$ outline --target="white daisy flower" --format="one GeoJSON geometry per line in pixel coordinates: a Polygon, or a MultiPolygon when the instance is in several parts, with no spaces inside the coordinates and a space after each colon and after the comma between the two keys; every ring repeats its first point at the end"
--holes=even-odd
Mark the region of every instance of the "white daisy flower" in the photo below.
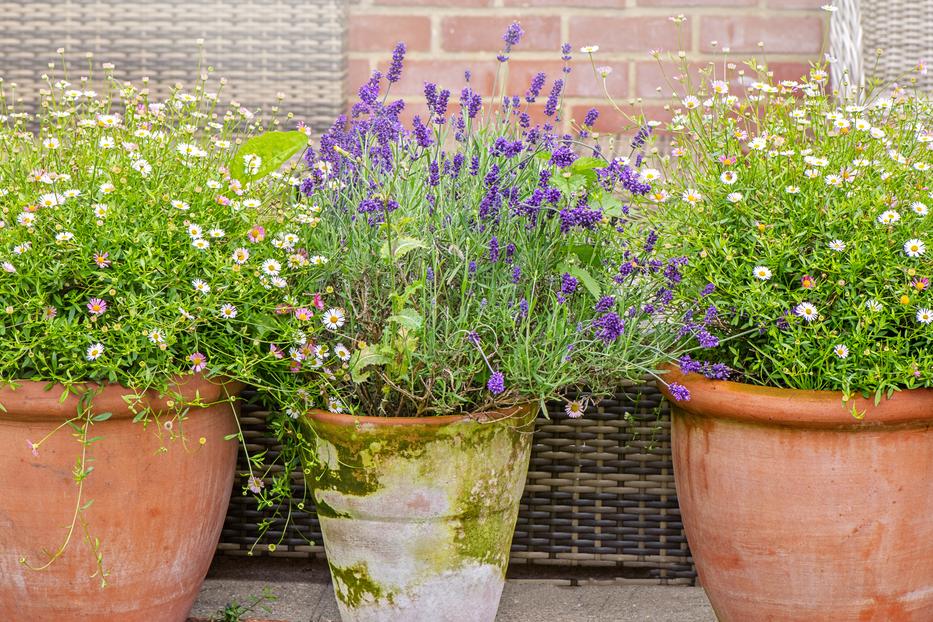
{"type": "Polygon", "coordinates": [[[208,240],[201,238],[197,238],[192,240],[192,246],[199,250],[205,250],[209,248],[210,244],[208,240]]]}
{"type": "Polygon", "coordinates": [[[64,231],[59,233],[55,237],[56,241],[60,242],[64,242],[72,240],[74,238],[74,234],[70,232],[64,231]]]}
{"type": "Polygon", "coordinates": [[[921,308],[917,310],[916,319],[919,323],[924,324],[930,324],[933,320],[933,310],[926,308],[921,308]]]}
{"type": "Polygon", "coordinates": [[[334,352],[337,357],[341,360],[347,362],[351,357],[351,353],[349,349],[342,343],[337,343],[334,347],[334,352]]]}
{"type": "Polygon", "coordinates": [[[192,284],[193,288],[198,292],[202,294],[208,294],[211,290],[210,286],[206,282],[201,279],[193,279],[192,284]]]}
{"type": "Polygon", "coordinates": [[[35,224],[36,218],[36,214],[29,212],[23,212],[17,216],[17,221],[20,226],[31,227],[35,224]]]}
{"type": "Polygon", "coordinates": [[[40,196],[38,202],[41,207],[48,208],[53,208],[65,203],[65,196],[55,193],[48,193],[40,196]]]}
{"type": "Polygon", "coordinates": [[[568,417],[573,418],[580,418],[584,414],[585,408],[585,404],[581,401],[577,400],[573,400],[568,402],[565,406],[565,412],[568,417]]]}
{"type": "Polygon", "coordinates": [[[220,311],[220,317],[226,319],[231,319],[237,317],[237,308],[233,305],[228,303],[221,306],[220,311]]]}
{"type": "Polygon", "coordinates": [[[343,310],[339,308],[331,308],[323,314],[322,323],[329,330],[334,331],[342,327],[345,323],[345,314],[343,310]]]}
{"type": "Polygon", "coordinates": [[[165,343],[165,337],[163,332],[159,329],[153,329],[148,332],[147,337],[153,344],[160,345],[165,343]]]}
{"type": "Polygon", "coordinates": [[[580,48],[580,54],[591,54],[596,53],[599,49],[599,45],[587,45],[589,46],[584,46],[580,48]]]}
{"type": "Polygon", "coordinates": [[[700,100],[695,96],[691,95],[686,97],[682,100],[682,104],[689,110],[697,108],[700,104],[700,100]]]}
{"type": "Polygon", "coordinates": [[[922,256],[925,252],[925,245],[922,240],[914,238],[904,243],[903,248],[905,253],[910,257],[914,258],[922,256]]]}
{"type": "Polygon", "coordinates": [[[846,358],[849,354],[849,349],[843,344],[838,344],[833,347],[833,352],[838,358],[842,359],[846,358]]]}
{"type": "Polygon", "coordinates": [[[835,240],[830,241],[828,245],[830,249],[838,252],[842,252],[846,249],[846,245],[844,241],[837,239],[833,239],[835,240]]]}
{"type": "Polygon", "coordinates": [[[738,203],[743,200],[744,196],[741,192],[733,192],[726,197],[729,202],[734,203],[738,203]]]}
{"type": "Polygon", "coordinates": [[[142,159],[138,159],[131,163],[131,167],[139,173],[143,178],[147,177],[151,174],[152,170],[151,166],[146,160],[142,159]]]}
{"type": "Polygon", "coordinates": [[[753,270],[754,277],[762,281],[766,281],[772,279],[772,274],[771,270],[767,267],[763,266],[756,266],[753,270]]]}
{"type": "Polygon", "coordinates": [[[275,276],[270,279],[270,282],[273,287],[280,289],[286,288],[288,284],[286,279],[280,276],[275,276]]]}
{"type": "Polygon", "coordinates": [[[694,205],[702,201],[703,197],[699,192],[693,189],[687,188],[682,194],[682,199],[692,205],[694,205]]]}
{"type": "Polygon", "coordinates": [[[244,208],[253,209],[259,208],[261,205],[261,201],[257,199],[246,199],[242,201],[242,205],[244,208]]]}
{"type": "Polygon", "coordinates": [[[190,209],[190,205],[187,202],[179,200],[172,200],[171,203],[172,207],[181,211],[186,211],[190,209]]]}
{"type": "Polygon", "coordinates": [[[900,220],[900,216],[898,212],[894,210],[887,210],[878,216],[877,222],[884,225],[890,225],[895,223],[900,220]]]}
{"type": "Polygon", "coordinates": [[[737,182],[738,176],[736,172],[728,170],[723,172],[720,176],[720,180],[724,183],[728,185],[732,185],[737,182]]]}
{"type": "Polygon", "coordinates": [[[911,210],[916,214],[920,216],[926,216],[928,213],[928,207],[923,203],[918,201],[911,204],[911,210]]]}
{"type": "Polygon", "coordinates": [[[814,321],[819,316],[815,306],[808,302],[803,302],[794,307],[794,313],[804,319],[805,321],[810,322],[814,321]]]}
{"type": "Polygon", "coordinates": [[[10,273],[16,273],[16,269],[11,262],[6,262],[6,261],[1,263],[0,265],[5,272],[10,273]]]}
{"type": "Polygon", "coordinates": [[[278,275],[281,270],[281,263],[274,259],[268,259],[263,262],[262,267],[264,273],[270,276],[274,276],[278,275]]]}
{"type": "Polygon", "coordinates": [[[831,174],[824,178],[826,184],[833,187],[838,187],[842,185],[842,179],[839,175],[831,174]]]}
{"type": "Polygon", "coordinates": [[[194,239],[201,238],[203,235],[203,230],[201,226],[193,223],[187,226],[187,232],[190,237],[194,239]]]}
{"type": "Polygon", "coordinates": [[[95,217],[98,219],[103,219],[106,215],[110,207],[106,204],[100,204],[100,203],[93,206],[95,217]]]}
{"type": "Polygon", "coordinates": [[[341,413],[345,412],[345,407],[343,403],[339,399],[333,398],[328,398],[328,411],[336,413],[341,413]]]}
{"type": "Polygon", "coordinates": [[[646,168],[641,172],[640,176],[643,181],[649,182],[658,180],[661,176],[660,172],[656,169],[652,168],[646,168]]]}
{"type": "Polygon", "coordinates": [[[327,264],[329,260],[327,257],[319,255],[314,255],[309,258],[309,262],[314,266],[318,266],[327,264]]]}
{"type": "Polygon", "coordinates": [[[56,150],[60,147],[60,143],[58,139],[53,137],[49,137],[42,141],[43,147],[50,150],[56,150]]]}
{"type": "Polygon", "coordinates": [[[801,190],[799,186],[790,185],[785,188],[785,192],[789,194],[798,194],[801,190]]]}
{"type": "Polygon", "coordinates": [[[248,249],[240,247],[234,250],[232,255],[232,259],[236,264],[241,265],[245,263],[249,258],[250,254],[248,249]]]}
{"type": "Polygon", "coordinates": [[[108,182],[100,185],[99,190],[100,193],[106,195],[114,193],[116,189],[114,184],[108,182]]]}
{"type": "Polygon", "coordinates": [[[104,352],[104,347],[101,343],[97,343],[92,345],[87,349],[86,354],[86,359],[91,362],[100,358],[104,352]]]}
{"type": "Polygon", "coordinates": [[[25,253],[31,249],[31,242],[24,242],[14,247],[13,252],[16,255],[21,255],[25,253]]]}
{"type": "Polygon", "coordinates": [[[218,228],[213,228],[208,231],[208,236],[212,238],[222,238],[225,234],[225,230],[218,228]]]}

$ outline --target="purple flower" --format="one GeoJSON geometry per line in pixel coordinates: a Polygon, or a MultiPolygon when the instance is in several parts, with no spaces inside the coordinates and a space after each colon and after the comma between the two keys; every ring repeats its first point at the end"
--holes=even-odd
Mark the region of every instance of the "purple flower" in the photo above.
{"type": "Polygon", "coordinates": [[[595,337],[601,340],[607,345],[619,338],[624,333],[624,322],[620,316],[613,312],[607,312],[593,322],[594,332],[595,337]]]}
{"type": "Polygon", "coordinates": [[[466,111],[468,118],[472,119],[476,117],[482,106],[482,96],[466,86],[461,92],[460,101],[461,108],[466,111]]]}
{"type": "Polygon", "coordinates": [[[545,115],[549,117],[554,115],[556,112],[562,90],[564,84],[563,80],[558,79],[554,83],[551,91],[546,103],[544,110],[545,115]]]}
{"type": "Polygon", "coordinates": [[[476,261],[470,261],[468,267],[468,273],[471,275],[475,274],[477,267],[476,261]]]}
{"type": "Polygon", "coordinates": [[[545,84],[546,76],[545,72],[538,72],[532,79],[528,91],[526,92],[525,99],[528,103],[533,103],[540,93],[545,84]]]}
{"type": "Polygon", "coordinates": [[[437,85],[429,82],[425,82],[423,90],[429,111],[434,112],[437,100],[437,85]]]}
{"type": "Polygon", "coordinates": [[[403,62],[406,51],[406,46],[404,42],[399,42],[394,49],[392,61],[386,74],[386,78],[389,83],[395,83],[400,79],[403,66],[403,62]]]}
{"type": "Polygon", "coordinates": [[[592,210],[585,206],[579,206],[574,208],[561,210],[559,214],[560,222],[560,229],[562,233],[566,233],[574,227],[579,227],[585,229],[593,229],[602,219],[602,214],[601,210],[592,210]]]}
{"type": "Polygon", "coordinates": [[[595,108],[591,108],[586,114],[585,119],[584,117],[583,125],[587,127],[592,127],[595,123],[599,115],[599,111],[595,108]]]}
{"type": "Polygon", "coordinates": [[[646,125],[639,129],[632,141],[631,145],[632,149],[638,149],[642,147],[646,142],[651,133],[652,129],[650,126],[646,125]]]}
{"type": "Polygon", "coordinates": [[[490,240],[489,245],[489,260],[492,262],[497,262],[499,258],[500,254],[499,245],[497,237],[493,236],[490,240]]]}
{"type": "Polygon", "coordinates": [[[615,298],[612,296],[604,296],[595,304],[594,310],[598,313],[605,313],[612,309],[615,304],[615,298]]]}
{"type": "Polygon", "coordinates": [[[667,386],[672,396],[677,402],[689,401],[690,397],[690,392],[686,387],[678,383],[671,383],[667,386]]]}
{"type": "Polygon", "coordinates": [[[445,117],[447,110],[450,91],[446,89],[440,91],[437,97],[434,108],[435,119],[435,123],[442,124],[445,122],[445,117]]]}
{"type": "Polygon", "coordinates": [[[703,289],[699,295],[704,297],[707,296],[711,294],[715,291],[715,285],[712,283],[708,283],[703,289]]]}
{"type": "Polygon", "coordinates": [[[515,284],[519,284],[521,277],[521,268],[518,266],[514,266],[512,273],[512,282],[515,284]]]}
{"type": "Polygon", "coordinates": [[[518,44],[524,32],[519,23],[520,22],[514,22],[510,24],[502,38],[506,45],[509,49],[513,46],[518,44]]]}
{"type": "Polygon", "coordinates": [[[465,70],[464,73],[464,78],[465,82],[469,83],[471,80],[472,74],[470,70],[465,70]]]}
{"type": "Polygon", "coordinates": [[[659,236],[655,230],[651,230],[648,235],[644,247],[644,252],[649,255],[654,249],[659,236]]]}
{"type": "Polygon", "coordinates": [[[562,60],[566,62],[571,60],[572,57],[571,54],[572,47],[570,43],[565,43],[561,45],[562,60]]]}
{"type": "Polygon", "coordinates": [[[529,306],[527,300],[524,298],[522,298],[519,304],[519,313],[516,319],[522,319],[528,316],[529,306]]]}
{"type": "Polygon", "coordinates": [[[426,272],[426,281],[430,283],[434,281],[434,271],[431,267],[427,267],[426,272]]]}
{"type": "Polygon", "coordinates": [[[577,156],[576,155],[571,148],[565,145],[560,145],[552,154],[550,162],[560,168],[566,167],[573,163],[577,156]]]}
{"type": "Polygon", "coordinates": [[[505,381],[502,372],[497,371],[492,373],[487,383],[488,390],[494,395],[498,395],[505,391],[505,381]]]}
{"type": "Polygon", "coordinates": [[[429,147],[433,142],[430,131],[422,122],[420,116],[416,116],[412,119],[415,140],[420,147],[425,148],[429,147]]]}
{"type": "Polygon", "coordinates": [[[578,287],[579,281],[568,273],[563,273],[561,280],[561,284],[560,293],[566,296],[568,296],[574,293],[578,287]]]}
{"type": "Polygon", "coordinates": [[[436,187],[440,182],[440,173],[439,166],[436,159],[429,164],[429,173],[428,184],[432,187],[436,187]]]}
{"type": "Polygon", "coordinates": [[[252,493],[257,494],[264,488],[264,482],[256,476],[251,476],[248,481],[248,488],[252,493]]]}
{"type": "Polygon", "coordinates": [[[475,176],[478,174],[480,165],[480,160],[478,156],[472,156],[471,160],[469,172],[471,176],[475,176]]]}

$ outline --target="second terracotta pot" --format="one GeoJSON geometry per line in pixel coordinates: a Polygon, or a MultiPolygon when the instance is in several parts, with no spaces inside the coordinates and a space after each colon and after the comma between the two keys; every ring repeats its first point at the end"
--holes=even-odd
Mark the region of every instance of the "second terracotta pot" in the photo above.
{"type": "Polygon", "coordinates": [[[876,405],[870,399],[854,398],[844,404],[841,393],[775,389],[672,373],[664,379],[684,384],[691,392],[691,400],[673,404],[672,440],[676,487],[685,529],[701,582],[721,622],[928,622],[933,619],[933,390],[902,391],[876,405]]]}
{"type": "Polygon", "coordinates": [[[93,398],[91,409],[96,414],[112,413],[112,417],[91,426],[91,436],[101,438],[88,447],[88,465],[94,469],[86,478],[82,503],[92,502],[83,514],[89,535],[98,540],[108,585],[101,589],[94,553],[79,522],[62,556],[43,570],[30,570],[20,561],[23,557],[33,566],[41,566],[66,538],[76,508],[77,490],[72,471],[82,449],[69,428],[60,429],[33,454],[29,442],[36,442],[79,410],[78,398],[73,395],[61,403],[62,387],[36,382],[21,382],[18,389],[0,388],[0,473],[0,619],[4,622],[184,622],[195,599],[215,552],[232,487],[238,445],[224,437],[237,431],[232,403],[223,400],[239,391],[239,385],[219,384],[196,376],[178,380],[176,391],[186,403],[206,404],[188,408],[184,419],[175,418],[179,406],[150,393],[135,403],[135,413],[150,407],[155,413],[148,424],[133,423],[134,413],[123,399],[134,392],[113,384],[93,398]]]}
{"type": "Polygon", "coordinates": [[[465,416],[414,418],[357,417],[316,411],[304,420],[315,440],[316,460],[309,461],[308,483],[313,492],[342,621],[348,622],[493,622],[504,584],[512,537],[529,462],[536,406],[465,416]]]}

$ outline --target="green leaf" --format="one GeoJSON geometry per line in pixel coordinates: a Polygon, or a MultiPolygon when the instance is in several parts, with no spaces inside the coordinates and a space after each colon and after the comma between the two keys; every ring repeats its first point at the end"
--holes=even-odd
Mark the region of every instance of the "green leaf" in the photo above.
{"type": "Polygon", "coordinates": [[[571,164],[570,169],[573,173],[582,173],[590,171],[597,168],[604,168],[608,165],[603,159],[592,157],[580,157],[571,164]]]}
{"type": "Polygon", "coordinates": [[[355,383],[363,383],[369,376],[369,372],[362,371],[367,367],[373,365],[383,365],[389,362],[388,358],[379,353],[375,346],[369,345],[362,349],[354,352],[349,363],[351,378],[355,383]]]}
{"type": "Polygon", "coordinates": [[[242,182],[259,179],[278,169],[293,156],[308,145],[308,138],[304,133],[297,131],[275,131],[262,134],[249,139],[239,148],[232,161],[230,174],[233,178],[242,182]],[[254,155],[261,158],[261,162],[255,174],[251,175],[246,172],[244,157],[254,155]]]}
{"type": "Polygon", "coordinates": [[[106,412],[98,414],[92,417],[92,421],[96,422],[100,422],[105,421],[112,417],[112,412],[106,412]]]}
{"type": "Polygon", "coordinates": [[[384,259],[400,258],[412,250],[426,247],[425,243],[418,239],[410,237],[401,237],[393,240],[391,250],[388,239],[382,246],[380,252],[380,256],[384,259]]]}
{"type": "Polygon", "coordinates": [[[388,317],[388,321],[397,323],[406,328],[414,330],[419,330],[423,324],[423,317],[415,309],[409,308],[404,308],[398,313],[388,317]]]}
{"type": "Polygon", "coordinates": [[[597,299],[599,299],[601,295],[600,287],[596,280],[584,269],[578,266],[565,264],[561,264],[559,267],[559,271],[568,273],[581,281],[586,289],[597,299]]]}

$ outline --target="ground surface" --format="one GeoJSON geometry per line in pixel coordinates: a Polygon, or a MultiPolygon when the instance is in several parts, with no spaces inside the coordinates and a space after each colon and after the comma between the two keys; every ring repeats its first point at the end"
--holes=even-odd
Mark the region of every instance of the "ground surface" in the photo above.
{"type": "MultiPolygon", "coordinates": [[[[508,580],[496,622],[715,622],[715,617],[701,588],[672,586],[581,578],[571,579],[548,578],[543,580],[523,578],[508,580]]],[[[208,617],[232,601],[243,603],[269,586],[278,599],[268,606],[269,612],[256,611],[254,617],[286,622],[340,622],[326,567],[319,561],[218,558],[211,570],[191,616],[208,617]]]]}

